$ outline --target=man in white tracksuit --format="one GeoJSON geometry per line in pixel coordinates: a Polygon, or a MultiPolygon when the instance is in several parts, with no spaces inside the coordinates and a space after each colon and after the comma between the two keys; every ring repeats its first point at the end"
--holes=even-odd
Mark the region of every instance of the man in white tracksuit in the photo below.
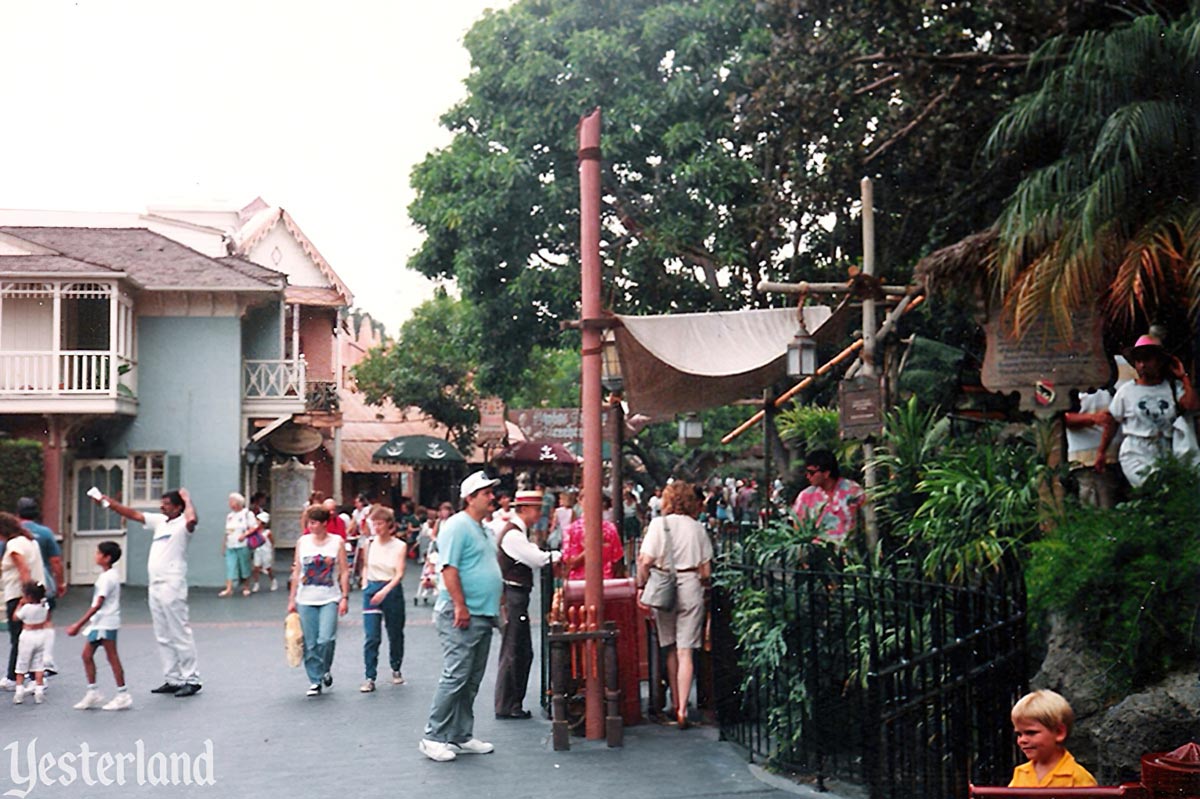
{"type": "Polygon", "coordinates": [[[194,637],[189,624],[187,573],[187,548],[189,539],[197,524],[197,517],[186,488],[164,493],[160,505],[161,513],[144,513],[122,505],[103,495],[96,496],[96,501],[128,519],[143,524],[152,537],[148,559],[149,601],[155,635],[158,641],[165,674],[165,684],[153,689],[151,693],[170,694],[180,698],[193,696],[201,690],[194,637]]]}

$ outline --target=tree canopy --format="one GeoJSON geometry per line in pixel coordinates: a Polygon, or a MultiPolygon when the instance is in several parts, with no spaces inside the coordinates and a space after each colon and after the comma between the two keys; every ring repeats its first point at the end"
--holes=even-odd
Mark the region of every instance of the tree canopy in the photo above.
{"type": "Polygon", "coordinates": [[[378,404],[389,398],[399,408],[417,407],[429,417],[447,428],[456,445],[465,451],[471,447],[478,421],[478,393],[474,386],[474,359],[467,323],[470,313],[468,306],[440,289],[433,298],[414,309],[412,317],[402,325],[397,339],[371,351],[352,371],[357,385],[369,404],[378,404]]]}

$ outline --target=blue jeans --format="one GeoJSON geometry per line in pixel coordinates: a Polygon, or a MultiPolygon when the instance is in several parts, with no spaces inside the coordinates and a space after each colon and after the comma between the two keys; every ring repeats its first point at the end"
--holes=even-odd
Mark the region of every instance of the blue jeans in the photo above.
{"type": "Polygon", "coordinates": [[[372,597],[385,585],[387,581],[369,581],[363,589],[364,665],[366,679],[376,680],[378,657],[382,636],[382,627],[386,626],[389,646],[388,655],[389,664],[393,672],[401,671],[404,652],[405,607],[402,586],[398,583],[378,606],[370,604],[372,597]]]}
{"type": "Polygon", "coordinates": [[[319,683],[330,670],[334,655],[339,602],[333,602],[320,605],[297,605],[304,639],[304,665],[309,681],[314,684],[319,683]]]}
{"type": "Polygon", "coordinates": [[[464,630],[453,626],[453,607],[449,606],[444,610],[435,614],[435,624],[444,653],[442,670],[432,703],[424,737],[432,741],[462,743],[472,738],[474,721],[473,704],[486,668],[495,619],[491,617],[471,616],[469,626],[464,630]]]}

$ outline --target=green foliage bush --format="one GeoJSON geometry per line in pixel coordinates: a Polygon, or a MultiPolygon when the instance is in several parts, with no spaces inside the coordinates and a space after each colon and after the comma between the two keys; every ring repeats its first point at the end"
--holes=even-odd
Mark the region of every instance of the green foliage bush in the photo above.
{"type": "Polygon", "coordinates": [[[1052,532],[1032,546],[1032,559],[1026,573],[1031,607],[1036,611],[1061,613],[1084,630],[1108,665],[1108,684],[1116,691],[1133,690],[1153,682],[1175,667],[1194,667],[1197,655],[1196,624],[1200,606],[1200,539],[1196,532],[1200,513],[1200,473],[1171,460],[1127,502],[1110,511],[1075,505],[1068,507],[1052,532]]]}
{"type": "Polygon", "coordinates": [[[42,443],[24,438],[14,440],[0,440],[0,510],[13,513],[18,499],[23,496],[34,497],[40,501],[43,490],[43,464],[42,443]]]}

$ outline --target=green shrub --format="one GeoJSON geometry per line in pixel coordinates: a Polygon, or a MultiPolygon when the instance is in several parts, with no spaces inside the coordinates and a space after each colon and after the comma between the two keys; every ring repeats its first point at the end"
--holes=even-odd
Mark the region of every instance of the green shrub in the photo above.
{"type": "Polygon", "coordinates": [[[40,500],[43,490],[43,464],[42,443],[24,438],[13,440],[0,440],[0,510],[12,513],[15,509],[17,501],[21,496],[29,496],[40,500]]]}
{"type": "Polygon", "coordinates": [[[1116,690],[1134,690],[1153,682],[1175,667],[1194,667],[1197,654],[1196,623],[1200,607],[1200,539],[1196,531],[1200,513],[1200,474],[1171,460],[1128,501],[1111,510],[1069,505],[1051,533],[1032,546],[1032,559],[1026,573],[1031,608],[1042,612],[1057,611],[1080,626],[1097,646],[1108,667],[1109,684],[1116,690]]]}

